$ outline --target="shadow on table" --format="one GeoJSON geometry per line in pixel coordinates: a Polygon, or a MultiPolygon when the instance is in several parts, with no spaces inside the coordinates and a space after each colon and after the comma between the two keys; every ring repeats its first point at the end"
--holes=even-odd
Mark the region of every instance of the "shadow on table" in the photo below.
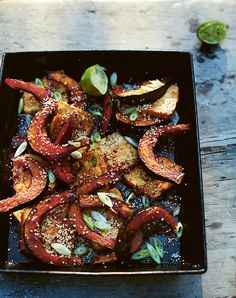
{"type": "Polygon", "coordinates": [[[6,274],[0,276],[1,290],[1,294],[5,297],[79,297],[94,298],[99,297],[108,298],[117,297],[121,298],[126,297],[187,297],[187,298],[196,297],[200,298],[203,297],[202,290],[202,284],[201,275],[179,275],[157,276],[87,276],[72,276],[25,274],[6,274]]]}

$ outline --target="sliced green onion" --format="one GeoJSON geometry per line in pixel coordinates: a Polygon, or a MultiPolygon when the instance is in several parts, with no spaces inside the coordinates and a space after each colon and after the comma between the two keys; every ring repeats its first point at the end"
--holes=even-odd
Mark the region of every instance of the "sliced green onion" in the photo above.
{"type": "Polygon", "coordinates": [[[63,98],[61,92],[57,91],[56,90],[53,94],[55,99],[58,101],[61,101],[63,98]]]}
{"type": "Polygon", "coordinates": [[[127,108],[122,111],[122,112],[124,115],[128,115],[132,113],[133,111],[137,111],[135,107],[129,107],[131,108],[127,108]]]}
{"type": "Polygon", "coordinates": [[[180,238],[182,236],[183,230],[183,224],[182,226],[181,222],[177,222],[179,223],[176,225],[175,231],[178,238],[180,238]]]}
{"type": "Polygon", "coordinates": [[[124,136],[124,137],[127,141],[128,142],[133,146],[136,148],[138,148],[138,142],[132,138],[128,136],[124,136]]]}
{"type": "Polygon", "coordinates": [[[100,221],[107,222],[106,218],[100,213],[96,211],[92,210],[91,213],[92,216],[95,220],[100,221]]]}
{"type": "Polygon", "coordinates": [[[116,72],[114,72],[110,75],[109,82],[110,80],[110,85],[113,86],[117,84],[118,76],[116,72]]]}
{"type": "Polygon", "coordinates": [[[138,117],[138,112],[137,111],[133,111],[130,115],[129,118],[131,121],[135,121],[138,117]]]}
{"type": "Polygon", "coordinates": [[[97,193],[98,197],[102,203],[111,208],[113,207],[113,204],[110,198],[106,193],[99,192],[97,193]]]}
{"type": "Polygon", "coordinates": [[[147,251],[148,251],[150,256],[153,260],[155,262],[158,264],[161,264],[161,260],[159,255],[155,249],[151,244],[147,243],[146,242],[147,247],[147,251]]]}
{"type": "Polygon", "coordinates": [[[68,144],[69,144],[73,146],[78,148],[81,147],[81,142],[79,141],[70,141],[69,139],[68,144]]]}
{"type": "Polygon", "coordinates": [[[178,215],[179,215],[180,211],[180,206],[179,205],[174,209],[173,214],[174,217],[178,215]]]}
{"type": "Polygon", "coordinates": [[[106,231],[111,230],[112,227],[111,226],[109,223],[102,221],[95,221],[94,224],[96,228],[102,231],[106,231]]]}
{"type": "Polygon", "coordinates": [[[100,116],[101,118],[103,109],[100,105],[96,104],[93,104],[95,105],[91,105],[88,110],[89,112],[95,116],[100,116]]]}
{"type": "Polygon", "coordinates": [[[24,106],[24,101],[22,97],[21,97],[19,101],[18,108],[18,114],[21,114],[23,110],[24,106]]]}
{"type": "Polygon", "coordinates": [[[135,197],[135,193],[133,192],[131,192],[128,197],[126,201],[126,203],[130,203],[128,202],[133,199],[135,197]]]}
{"type": "Polygon", "coordinates": [[[91,217],[90,217],[85,214],[83,214],[83,219],[87,226],[92,230],[94,230],[94,223],[91,217]]]}
{"type": "Polygon", "coordinates": [[[51,247],[58,253],[62,255],[69,256],[71,255],[71,251],[64,245],[60,243],[51,243],[51,247]]]}
{"type": "Polygon", "coordinates": [[[79,256],[87,254],[90,252],[90,248],[83,246],[82,247],[78,247],[74,249],[73,254],[77,256],[79,256]]]}
{"type": "Polygon", "coordinates": [[[27,141],[22,142],[21,144],[17,149],[14,155],[14,159],[15,158],[21,155],[26,149],[28,145],[27,141]]]}
{"type": "Polygon", "coordinates": [[[44,86],[42,80],[41,79],[36,77],[35,80],[35,84],[38,86],[44,86]]]}
{"type": "Polygon", "coordinates": [[[161,258],[163,258],[164,254],[164,251],[163,246],[159,239],[158,238],[154,238],[153,241],[154,247],[156,250],[160,257],[161,258]]]}
{"type": "Polygon", "coordinates": [[[99,132],[100,131],[96,131],[92,134],[91,138],[92,142],[99,143],[101,140],[101,136],[99,132]]]}
{"type": "Polygon", "coordinates": [[[172,115],[171,116],[170,120],[171,124],[175,125],[179,122],[180,118],[178,113],[176,112],[178,111],[174,111],[172,115]]]}
{"type": "Polygon", "coordinates": [[[132,260],[140,260],[146,258],[150,256],[148,250],[142,250],[135,252],[131,257],[132,260]]]}
{"type": "Polygon", "coordinates": [[[51,184],[54,184],[56,180],[56,178],[53,172],[51,171],[53,170],[48,170],[48,179],[51,184]]]}
{"type": "Polygon", "coordinates": [[[73,151],[71,154],[71,156],[75,159],[80,159],[82,157],[82,153],[78,151],[73,151]]]}
{"type": "Polygon", "coordinates": [[[145,208],[149,207],[150,206],[150,202],[147,196],[145,195],[143,195],[142,198],[142,203],[145,208]]]}

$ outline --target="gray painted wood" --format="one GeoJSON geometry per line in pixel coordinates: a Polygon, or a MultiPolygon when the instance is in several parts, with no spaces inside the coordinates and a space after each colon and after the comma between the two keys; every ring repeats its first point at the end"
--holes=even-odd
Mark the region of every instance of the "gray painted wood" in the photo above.
{"type": "Polygon", "coordinates": [[[205,201],[206,223],[208,250],[208,272],[201,276],[121,277],[84,277],[6,274],[0,274],[0,297],[7,297],[127,297],[131,296],[142,297],[231,297],[236,295],[236,186],[236,77],[236,4],[235,0],[209,1],[192,0],[140,1],[80,1],[70,0],[58,1],[0,0],[0,55],[5,51],[55,50],[102,49],[138,49],[183,50],[192,52],[194,56],[195,78],[198,104],[205,201]],[[215,58],[202,56],[199,51],[200,44],[196,37],[195,31],[197,24],[212,19],[219,19],[227,23],[229,27],[227,37],[215,54],[215,58]]]}

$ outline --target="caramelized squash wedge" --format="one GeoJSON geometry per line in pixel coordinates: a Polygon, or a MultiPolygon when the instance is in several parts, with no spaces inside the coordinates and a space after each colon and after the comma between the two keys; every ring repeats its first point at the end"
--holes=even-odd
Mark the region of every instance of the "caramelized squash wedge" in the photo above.
{"type": "Polygon", "coordinates": [[[0,201],[0,212],[5,212],[10,210],[23,204],[33,200],[41,194],[45,187],[47,183],[47,176],[46,172],[40,163],[33,159],[27,156],[20,156],[13,161],[13,183],[14,189],[16,193],[13,197],[7,198],[0,201]]]}
{"type": "MultiPolygon", "coordinates": [[[[80,266],[82,262],[79,256],[75,256],[71,251],[70,255],[57,254],[48,250],[43,240],[43,236],[41,234],[42,231],[40,229],[44,220],[48,213],[56,207],[60,205],[69,203],[74,199],[74,195],[71,191],[66,191],[62,193],[55,194],[45,199],[35,206],[30,213],[25,223],[24,228],[24,236],[27,247],[28,247],[33,255],[43,262],[46,263],[57,266],[66,266],[71,265],[76,266],[80,266]]],[[[71,229],[71,232],[67,232],[70,234],[73,233],[73,226],[68,222],[68,218],[66,218],[65,221],[60,223],[62,230],[66,234],[66,230],[71,229]]],[[[65,234],[65,239],[68,236],[65,234]]]]}
{"type": "Polygon", "coordinates": [[[158,124],[159,124],[163,121],[160,118],[156,117],[157,118],[149,116],[140,114],[135,120],[130,120],[129,116],[122,113],[123,112],[117,111],[115,115],[117,120],[124,123],[125,124],[140,127],[144,127],[153,125],[158,124]]]}
{"type": "Polygon", "coordinates": [[[190,124],[178,124],[178,125],[158,127],[153,127],[146,132],[140,140],[138,147],[138,153],[139,157],[142,161],[146,167],[154,173],[160,176],[168,179],[178,184],[180,184],[184,176],[183,168],[172,161],[165,157],[159,157],[155,154],[154,149],[160,137],[165,136],[167,137],[182,133],[189,131],[191,127],[190,124]]]}
{"type": "Polygon", "coordinates": [[[139,88],[132,90],[126,90],[121,86],[117,85],[113,87],[113,93],[115,97],[124,102],[131,104],[141,104],[150,103],[155,101],[159,98],[163,96],[163,95],[171,84],[173,84],[173,80],[172,79],[165,83],[165,84],[158,80],[155,80],[147,82],[142,83],[139,87],[139,88]]]}
{"type": "Polygon", "coordinates": [[[51,71],[53,72],[48,72],[48,78],[52,80],[54,80],[63,84],[67,89],[70,93],[71,97],[71,101],[73,104],[73,105],[82,109],[85,109],[87,105],[86,100],[87,102],[87,96],[83,89],[82,88],[79,83],[78,83],[72,78],[67,75],[62,71],[51,71]]]}
{"type": "Polygon", "coordinates": [[[28,130],[28,140],[32,148],[37,152],[52,160],[62,157],[74,150],[74,146],[68,145],[64,146],[60,145],[56,145],[52,143],[47,133],[46,126],[47,121],[50,115],[54,113],[57,109],[57,103],[53,102],[51,105],[47,105],[35,115],[28,130]]]}

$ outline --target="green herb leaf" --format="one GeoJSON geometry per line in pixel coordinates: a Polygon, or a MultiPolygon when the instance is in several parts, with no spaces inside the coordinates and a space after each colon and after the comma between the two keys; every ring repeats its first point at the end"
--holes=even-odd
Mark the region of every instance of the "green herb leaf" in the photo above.
{"type": "Polygon", "coordinates": [[[92,230],[94,230],[94,223],[92,219],[92,218],[85,214],[83,214],[83,219],[87,226],[92,230]]]}
{"type": "Polygon", "coordinates": [[[147,248],[147,249],[151,258],[154,259],[152,260],[158,264],[161,264],[161,260],[159,255],[155,249],[151,244],[147,243],[146,242],[147,248]]]}
{"type": "Polygon", "coordinates": [[[111,226],[109,223],[102,221],[95,221],[94,224],[96,228],[102,231],[106,231],[111,230],[112,227],[111,226]]]}
{"type": "Polygon", "coordinates": [[[96,211],[92,210],[91,213],[92,216],[95,220],[100,221],[107,222],[106,218],[100,213],[96,211]]]}
{"type": "Polygon", "coordinates": [[[113,204],[110,198],[106,193],[98,192],[97,194],[99,199],[100,199],[101,202],[111,208],[113,207],[113,204]]]}
{"type": "Polygon", "coordinates": [[[58,253],[62,255],[69,256],[71,255],[71,251],[64,245],[60,243],[51,243],[51,247],[58,253]]]}
{"type": "Polygon", "coordinates": [[[148,250],[140,250],[136,252],[131,256],[132,261],[133,260],[139,260],[144,259],[150,256],[148,250]]]}
{"type": "Polygon", "coordinates": [[[90,248],[89,247],[81,246],[82,247],[78,247],[74,249],[73,254],[77,256],[79,256],[87,254],[90,252],[90,248]]]}

